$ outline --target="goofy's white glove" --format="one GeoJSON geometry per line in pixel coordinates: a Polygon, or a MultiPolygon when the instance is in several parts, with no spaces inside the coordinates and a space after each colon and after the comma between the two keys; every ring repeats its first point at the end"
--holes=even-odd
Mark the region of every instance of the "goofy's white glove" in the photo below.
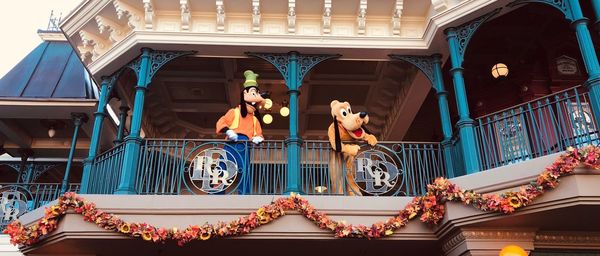
{"type": "Polygon", "coordinates": [[[253,137],[252,140],[253,143],[258,144],[264,141],[264,138],[259,136],[255,136],[257,137],[253,137]]]}
{"type": "Polygon", "coordinates": [[[238,139],[238,134],[233,130],[230,129],[226,131],[227,138],[232,141],[237,141],[238,139]]]}

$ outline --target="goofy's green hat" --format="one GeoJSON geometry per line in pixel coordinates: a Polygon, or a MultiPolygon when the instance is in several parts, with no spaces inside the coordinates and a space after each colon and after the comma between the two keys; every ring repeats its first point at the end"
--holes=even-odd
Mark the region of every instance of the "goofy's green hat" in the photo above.
{"type": "Polygon", "coordinates": [[[255,73],[251,70],[246,70],[245,72],[244,70],[245,81],[243,85],[244,87],[244,89],[251,87],[258,87],[257,78],[259,75],[255,73]]]}

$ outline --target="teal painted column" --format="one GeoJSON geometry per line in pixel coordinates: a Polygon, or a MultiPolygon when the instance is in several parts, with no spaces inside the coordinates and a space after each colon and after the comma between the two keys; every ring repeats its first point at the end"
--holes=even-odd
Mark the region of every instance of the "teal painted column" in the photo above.
{"type": "Polygon", "coordinates": [[[434,87],[436,90],[436,94],[440,115],[443,137],[442,144],[445,166],[446,164],[447,175],[451,178],[455,177],[454,169],[454,162],[451,151],[452,144],[451,140],[453,135],[447,96],[448,96],[448,93],[445,89],[443,79],[441,64],[441,54],[435,54],[431,56],[433,60],[433,65],[434,87]]]}
{"type": "Polygon", "coordinates": [[[286,186],[284,193],[288,194],[293,193],[302,193],[301,186],[301,149],[302,141],[298,134],[298,110],[299,112],[298,104],[299,90],[305,75],[317,64],[325,60],[338,57],[341,55],[305,55],[294,51],[286,54],[276,53],[246,53],[246,54],[260,58],[267,61],[276,67],[282,75],[284,77],[290,98],[289,106],[290,110],[289,131],[289,137],[285,140],[287,149],[288,167],[288,174],[286,186]]]}
{"type": "Polygon", "coordinates": [[[448,177],[455,177],[455,167],[454,160],[451,153],[452,147],[451,139],[453,134],[451,121],[449,111],[447,96],[448,94],[444,87],[441,65],[441,54],[434,54],[430,56],[400,55],[394,55],[392,54],[388,56],[393,59],[402,60],[410,63],[422,71],[425,76],[430,80],[432,86],[436,92],[436,96],[438,101],[438,105],[440,113],[441,125],[443,135],[443,139],[441,143],[443,151],[445,164],[448,177]]]}
{"type": "MultiPolygon", "coordinates": [[[[572,16],[572,20],[571,24],[574,28],[586,70],[588,74],[588,78],[584,85],[588,88],[589,92],[590,100],[596,121],[600,121],[600,67],[594,45],[589,31],[587,26],[589,21],[588,19],[584,17],[578,0],[569,0],[572,16]]],[[[595,10],[597,5],[593,5],[595,10]]]]}
{"type": "Polygon", "coordinates": [[[289,118],[289,137],[285,140],[288,152],[288,174],[285,194],[288,194],[293,192],[297,193],[301,193],[301,183],[300,164],[301,157],[300,150],[302,141],[298,135],[298,121],[299,117],[298,108],[299,87],[301,83],[298,77],[298,53],[296,52],[289,53],[288,74],[289,78],[286,78],[289,97],[290,97],[289,102],[290,113],[289,118]]]}
{"type": "Polygon", "coordinates": [[[597,28],[595,29],[600,31],[600,0],[591,0],[592,5],[595,17],[596,17],[595,26],[597,28]]]}
{"type": "Polygon", "coordinates": [[[80,127],[83,123],[87,122],[88,116],[83,113],[71,113],[74,126],[74,130],[71,144],[68,157],[64,175],[61,186],[61,194],[67,193],[68,185],[68,181],[69,177],[75,150],[76,148],[77,140],[80,127]]]}
{"type": "Polygon", "coordinates": [[[119,108],[120,112],[119,115],[119,124],[116,139],[114,140],[114,144],[116,145],[123,142],[124,132],[125,132],[126,120],[128,113],[128,112],[130,108],[126,105],[124,100],[122,100],[121,105],[119,108]]]}
{"type": "Polygon", "coordinates": [[[119,181],[119,185],[115,194],[136,194],[135,185],[135,179],[142,138],[140,136],[143,110],[144,104],[145,94],[147,90],[147,74],[149,70],[150,60],[149,61],[151,49],[144,48],[140,58],[137,83],[135,89],[136,89],[130,128],[130,134],[125,139],[125,146],[123,162],[122,173],[119,181]]]}
{"type": "Polygon", "coordinates": [[[99,147],[99,143],[103,124],[103,121],[107,114],[106,111],[106,105],[107,105],[110,93],[111,79],[107,77],[103,77],[101,86],[100,91],[100,97],[98,103],[97,110],[94,114],[94,124],[88,153],[88,157],[84,160],[82,177],[80,189],[80,193],[83,194],[89,193],[89,182],[93,161],[97,153],[99,147]]]}
{"type": "Polygon", "coordinates": [[[459,121],[457,123],[457,127],[461,144],[461,150],[463,155],[466,173],[471,174],[480,171],[479,158],[479,154],[474,131],[474,122],[470,116],[467,97],[463,75],[462,60],[461,54],[459,50],[459,44],[457,36],[457,30],[454,28],[449,28],[446,32],[450,50],[450,57],[452,66],[451,73],[453,81],[459,117],[459,121]]]}
{"type": "Polygon", "coordinates": [[[135,89],[135,96],[133,106],[133,112],[131,116],[131,121],[129,134],[124,140],[125,146],[121,174],[118,187],[114,194],[136,194],[135,181],[142,140],[140,136],[145,95],[152,78],[161,67],[170,61],[178,57],[195,53],[194,51],[176,52],[178,51],[155,51],[148,48],[143,48],[141,56],[125,66],[131,69],[137,74],[137,81],[135,89]]]}

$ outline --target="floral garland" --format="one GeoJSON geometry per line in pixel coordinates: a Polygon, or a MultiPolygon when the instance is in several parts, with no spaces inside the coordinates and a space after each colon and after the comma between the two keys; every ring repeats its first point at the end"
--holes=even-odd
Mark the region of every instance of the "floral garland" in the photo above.
{"type": "Polygon", "coordinates": [[[334,232],[336,237],[377,238],[391,235],[398,229],[403,227],[412,219],[420,215],[420,220],[429,224],[437,224],[442,220],[445,210],[445,201],[460,202],[483,211],[511,214],[517,209],[527,205],[547,190],[554,188],[558,185],[558,178],[570,173],[581,164],[594,169],[600,169],[600,147],[589,146],[580,150],[570,148],[540,174],[537,179],[524,186],[517,192],[510,191],[500,194],[484,194],[476,193],[471,190],[462,190],[445,178],[437,178],[432,184],[428,185],[426,194],[415,198],[396,215],[383,222],[377,222],[370,226],[347,224],[343,221],[332,220],[327,215],[316,210],[305,198],[295,195],[285,198],[280,198],[250,214],[228,223],[220,222],[216,224],[192,225],[183,230],[160,228],[144,223],[131,223],[96,208],[95,204],[87,201],[72,192],[68,192],[59,198],[57,204],[45,209],[45,216],[35,224],[25,227],[18,220],[11,222],[3,232],[10,235],[12,245],[31,245],[37,243],[41,237],[55,230],[60,219],[70,207],[77,213],[83,215],[85,221],[93,223],[102,228],[133,237],[140,237],[145,241],[162,242],[173,240],[181,246],[193,240],[203,240],[247,234],[257,227],[267,224],[284,215],[288,211],[298,211],[321,228],[334,232]]]}

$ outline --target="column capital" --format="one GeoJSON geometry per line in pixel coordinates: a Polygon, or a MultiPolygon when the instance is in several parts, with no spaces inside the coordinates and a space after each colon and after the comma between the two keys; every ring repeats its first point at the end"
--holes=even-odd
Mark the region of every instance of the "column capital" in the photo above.
{"type": "Polygon", "coordinates": [[[71,113],[71,117],[75,126],[79,126],[88,121],[88,118],[87,114],[83,113],[71,113]]]}

